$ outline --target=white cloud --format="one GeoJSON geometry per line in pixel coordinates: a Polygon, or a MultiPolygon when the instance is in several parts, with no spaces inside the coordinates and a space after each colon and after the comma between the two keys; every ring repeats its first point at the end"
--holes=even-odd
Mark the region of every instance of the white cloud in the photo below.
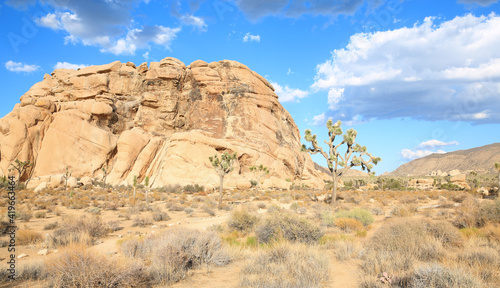
{"type": "Polygon", "coordinates": [[[305,14],[314,15],[319,15],[336,16],[340,14],[352,14],[361,6],[365,3],[373,4],[376,5],[381,3],[377,0],[349,0],[335,1],[313,0],[235,0],[235,3],[240,10],[252,20],[256,20],[266,16],[282,16],[295,18],[305,14]]]}
{"type": "Polygon", "coordinates": [[[494,3],[498,3],[498,0],[460,0],[457,2],[468,4],[476,4],[484,7],[494,3]]]}
{"type": "Polygon", "coordinates": [[[185,25],[192,26],[200,30],[201,31],[206,31],[207,29],[207,25],[202,18],[191,15],[184,15],[180,17],[181,22],[185,25]]]}
{"type": "Polygon", "coordinates": [[[301,99],[306,97],[309,95],[309,91],[305,91],[303,90],[290,88],[288,85],[282,86],[277,83],[273,82],[271,82],[272,85],[275,89],[275,93],[278,95],[280,102],[297,102],[301,99]]]}
{"type": "MultiPolygon", "coordinates": [[[[134,6],[141,0],[123,0],[119,1],[101,0],[90,1],[70,0],[61,1],[47,0],[46,3],[54,8],[56,11],[35,19],[37,25],[55,30],[63,30],[67,34],[64,38],[64,44],[82,44],[86,46],[95,46],[100,47],[100,51],[118,54],[135,54],[137,49],[144,49],[154,44],[169,48],[172,41],[181,28],[170,28],[162,26],[142,25],[135,20],[132,13],[134,6]]],[[[200,27],[205,27],[202,19],[194,16],[186,16],[185,22],[200,27]]]]}
{"type": "Polygon", "coordinates": [[[446,153],[445,151],[441,150],[434,151],[426,150],[419,150],[421,149],[416,150],[404,149],[400,152],[400,154],[404,160],[410,161],[415,159],[420,158],[433,154],[433,153],[442,154],[446,153]]]}
{"type": "Polygon", "coordinates": [[[5,68],[10,71],[13,72],[22,72],[31,73],[36,71],[40,69],[40,66],[36,65],[32,65],[24,64],[20,62],[14,62],[10,60],[5,63],[5,68]]]}
{"type": "Polygon", "coordinates": [[[57,62],[55,66],[54,65],[54,69],[64,68],[65,69],[69,69],[78,70],[76,69],[87,67],[91,65],[81,64],[74,64],[66,62],[57,62]]]}
{"type": "Polygon", "coordinates": [[[148,61],[149,59],[149,51],[146,52],[142,55],[145,60],[148,61]]]}
{"type": "Polygon", "coordinates": [[[62,25],[60,21],[57,19],[57,15],[55,14],[49,13],[47,15],[37,19],[35,19],[36,24],[37,24],[40,26],[50,28],[54,30],[57,30],[62,29],[62,25]]]}
{"type": "Polygon", "coordinates": [[[248,34],[247,32],[243,38],[243,41],[246,42],[260,42],[260,35],[251,35],[249,31],[248,34]]]}
{"type": "Polygon", "coordinates": [[[466,121],[476,123],[499,122],[500,114],[490,107],[500,107],[500,48],[500,17],[493,13],[487,16],[479,16],[467,15],[444,21],[428,16],[424,21],[413,26],[393,30],[370,33],[359,33],[351,36],[349,44],[345,48],[332,51],[332,58],[317,66],[317,74],[312,88],[314,91],[325,90],[329,91],[328,100],[329,107],[337,114],[344,114],[347,120],[359,114],[365,119],[387,119],[405,117],[428,120],[466,121]]]}
{"type": "Polygon", "coordinates": [[[291,68],[288,68],[287,75],[295,74],[296,73],[292,71],[291,68]]]}
{"type": "Polygon", "coordinates": [[[324,125],[326,120],[326,116],[325,113],[320,114],[315,116],[313,116],[313,125],[317,126],[322,125],[324,125]]]}
{"type": "Polygon", "coordinates": [[[419,148],[431,148],[429,149],[440,147],[450,146],[455,145],[459,145],[459,143],[457,141],[445,142],[433,139],[431,140],[425,141],[419,144],[418,147],[419,148]]]}

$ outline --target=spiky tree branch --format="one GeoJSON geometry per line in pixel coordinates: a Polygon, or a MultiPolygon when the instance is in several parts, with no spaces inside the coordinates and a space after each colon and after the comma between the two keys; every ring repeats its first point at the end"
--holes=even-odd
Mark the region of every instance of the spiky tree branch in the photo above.
{"type": "Polygon", "coordinates": [[[27,161],[21,161],[17,159],[16,158],[15,162],[10,164],[9,167],[8,171],[17,171],[18,173],[17,185],[19,186],[20,182],[20,179],[29,167],[33,166],[33,165],[29,160],[27,161]]]}
{"type": "Polygon", "coordinates": [[[328,120],[326,124],[328,131],[328,138],[325,142],[329,149],[327,154],[318,143],[316,134],[314,136],[308,128],[305,132],[305,140],[311,143],[312,147],[302,146],[302,150],[314,154],[320,153],[327,161],[328,168],[332,174],[332,176],[334,183],[332,191],[332,204],[334,205],[336,198],[337,186],[338,182],[349,168],[360,166],[364,172],[364,170],[370,171],[381,159],[367,152],[366,146],[362,146],[355,142],[357,135],[357,131],[353,129],[349,129],[344,134],[341,127],[342,121],[337,121],[334,125],[332,120],[328,120]],[[340,143],[334,145],[336,138],[341,135],[343,137],[340,143]],[[346,147],[345,153],[341,154],[339,150],[344,144],[346,147]]]}

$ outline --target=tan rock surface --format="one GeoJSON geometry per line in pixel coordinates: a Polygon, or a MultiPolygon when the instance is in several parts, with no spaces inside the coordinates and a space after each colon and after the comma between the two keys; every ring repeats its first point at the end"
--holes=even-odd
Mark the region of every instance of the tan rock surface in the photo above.
{"type": "Polygon", "coordinates": [[[207,157],[224,152],[236,152],[239,160],[234,170],[224,179],[227,187],[247,187],[253,176],[248,167],[262,164],[270,168],[270,174],[262,179],[264,186],[289,187],[288,179],[314,187],[322,188],[327,175],[316,168],[309,155],[300,151],[300,133],[291,116],[280,104],[272,86],[267,80],[241,63],[227,60],[209,63],[199,60],[188,66],[175,58],[166,58],[158,62],[140,64],[114,62],[106,65],[86,67],[79,70],[57,69],[34,86],[20,98],[22,103],[0,121],[0,174],[8,175],[8,165],[16,159],[29,160],[35,164],[22,178],[32,178],[33,185],[43,180],[51,186],[60,178],[47,176],[64,174],[67,166],[72,172],[73,177],[102,178],[102,167],[108,167],[107,184],[132,184],[134,174],[142,180],[149,175],[152,188],[170,184],[196,184],[214,186],[218,185],[218,177],[207,157]]]}

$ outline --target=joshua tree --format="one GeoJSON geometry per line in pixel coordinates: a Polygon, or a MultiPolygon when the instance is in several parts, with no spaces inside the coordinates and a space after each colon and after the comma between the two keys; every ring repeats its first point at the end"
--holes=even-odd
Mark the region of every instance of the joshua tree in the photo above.
{"type": "Polygon", "coordinates": [[[67,188],[67,183],[69,178],[70,178],[72,174],[73,173],[69,171],[69,167],[67,165],[66,170],[66,171],[64,175],[63,176],[64,180],[65,178],[65,191],[67,188]]]}
{"type": "MultiPolygon", "coordinates": [[[[494,165],[494,166],[498,173],[498,181],[499,187],[498,187],[500,190],[500,162],[496,162],[494,165]]],[[[500,198],[500,191],[498,194],[500,198]]]]}
{"type": "Polygon", "coordinates": [[[212,165],[217,172],[219,176],[220,180],[219,195],[219,202],[218,209],[222,209],[223,186],[223,184],[224,176],[233,170],[233,166],[232,168],[234,162],[237,158],[236,153],[232,154],[226,152],[221,155],[221,159],[216,155],[212,157],[208,157],[212,165]]]}
{"type": "Polygon", "coordinates": [[[18,175],[17,184],[19,187],[20,179],[27,169],[33,165],[29,160],[27,161],[21,161],[17,159],[16,159],[14,163],[14,165],[12,162],[9,166],[9,172],[14,170],[18,172],[18,175]]]}
{"type": "Polygon", "coordinates": [[[338,144],[334,144],[336,136],[342,135],[341,121],[337,121],[334,125],[332,120],[328,120],[326,124],[328,131],[328,141],[325,141],[329,149],[328,154],[318,145],[317,136],[311,134],[311,130],[307,129],[305,132],[305,139],[307,142],[311,142],[312,148],[307,148],[304,144],[301,149],[312,154],[320,153],[327,161],[328,167],[332,174],[333,181],[332,196],[332,205],[335,205],[338,181],[342,178],[345,171],[355,166],[360,166],[364,170],[370,171],[373,167],[372,162],[375,166],[381,160],[379,157],[375,157],[365,151],[367,151],[366,146],[361,146],[355,142],[357,131],[349,128],[343,136],[343,140],[338,144]],[[340,154],[339,149],[343,144],[346,144],[346,150],[343,156],[340,154]],[[365,155],[369,157],[368,161],[362,158],[365,155]],[[359,153],[358,156],[352,154],[354,153],[359,153]]]}
{"type": "Polygon", "coordinates": [[[109,170],[108,172],[109,166],[103,166],[102,168],[103,174],[103,178],[102,178],[104,189],[106,185],[106,180],[109,170]]]}
{"type": "Polygon", "coordinates": [[[133,194],[135,200],[136,197],[136,190],[138,182],[137,175],[134,175],[133,182],[134,191],[133,194]]]}
{"type": "Polygon", "coordinates": [[[146,197],[146,205],[149,205],[148,197],[149,191],[149,176],[146,176],[145,179],[145,187],[146,191],[145,189],[146,197]]]}
{"type": "Polygon", "coordinates": [[[262,165],[256,166],[251,166],[250,169],[249,167],[250,171],[254,172],[255,175],[257,179],[256,180],[256,184],[255,186],[257,189],[261,181],[261,178],[266,175],[269,174],[269,168],[260,164],[262,165]]]}

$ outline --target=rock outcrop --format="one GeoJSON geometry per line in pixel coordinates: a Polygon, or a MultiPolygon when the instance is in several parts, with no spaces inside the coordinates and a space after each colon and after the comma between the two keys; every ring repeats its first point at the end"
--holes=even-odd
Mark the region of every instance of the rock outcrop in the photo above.
{"type": "Polygon", "coordinates": [[[272,86],[267,80],[243,64],[227,60],[209,63],[198,60],[187,66],[175,58],[166,58],[158,62],[140,64],[114,62],[106,65],[86,67],[78,70],[56,69],[23,95],[13,111],[0,120],[0,173],[8,175],[8,165],[18,159],[35,163],[22,177],[22,181],[31,178],[32,185],[65,173],[67,166],[74,177],[101,178],[107,170],[106,182],[115,185],[131,185],[136,174],[141,182],[148,175],[152,188],[171,184],[217,186],[218,177],[207,158],[221,152],[237,153],[238,159],[235,169],[224,180],[228,187],[246,186],[252,176],[248,167],[262,164],[269,167],[271,173],[264,180],[264,187],[290,187],[289,179],[315,187],[322,187],[325,174],[316,169],[309,155],[300,151],[300,133],[291,116],[280,104],[272,86]]]}

